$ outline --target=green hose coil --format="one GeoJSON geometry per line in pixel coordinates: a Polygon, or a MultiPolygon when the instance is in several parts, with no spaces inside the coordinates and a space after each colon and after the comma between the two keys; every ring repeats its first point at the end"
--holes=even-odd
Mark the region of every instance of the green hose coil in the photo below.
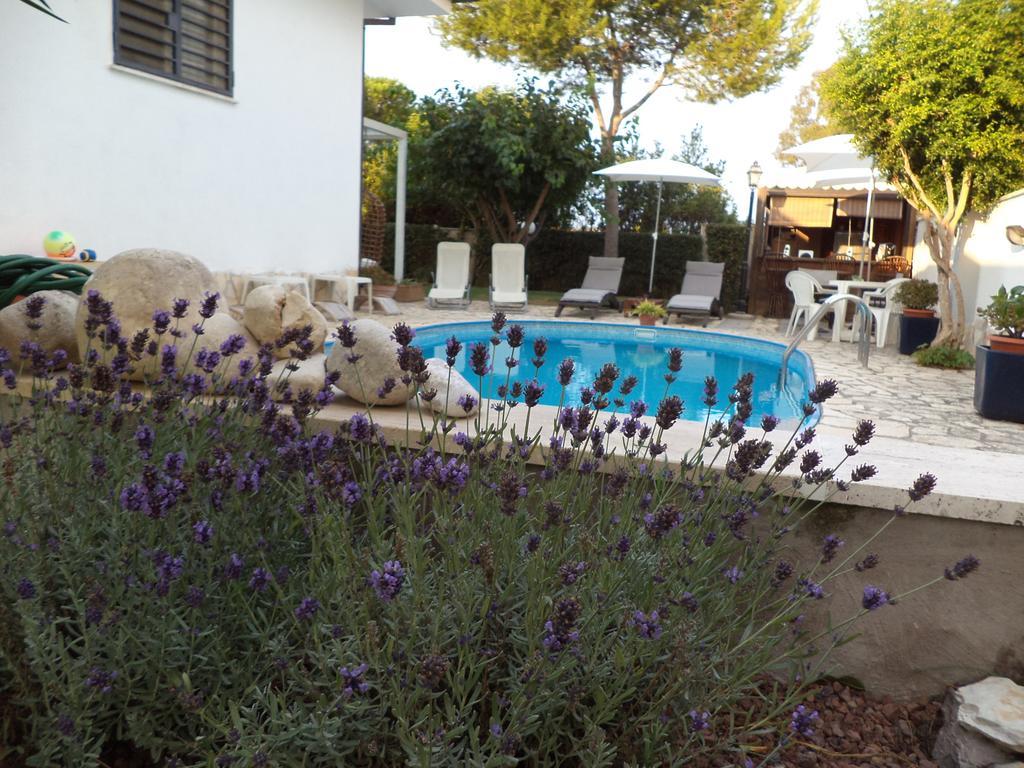
{"type": "Polygon", "coordinates": [[[17,296],[26,296],[35,292],[47,290],[65,290],[80,294],[85,283],[92,274],[92,270],[77,264],[20,254],[0,256],[0,309],[9,305],[17,296]]]}

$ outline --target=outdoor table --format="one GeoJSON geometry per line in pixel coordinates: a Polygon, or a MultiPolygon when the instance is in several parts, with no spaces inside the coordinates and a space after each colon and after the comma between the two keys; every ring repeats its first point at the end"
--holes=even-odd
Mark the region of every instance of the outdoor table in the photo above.
{"type": "MultiPolygon", "coordinates": [[[[841,279],[836,279],[828,282],[827,286],[836,288],[836,295],[842,295],[856,293],[865,290],[872,290],[881,288],[885,286],[887,282],[872,281],[856,279],[845,280],[841,279]]],[[[841,340],[841,333],[845,323],[845,308],[843,314],[840,318],[837,307],[836,320],[833,327],[833,341],[837,342],[841,340]]]]}

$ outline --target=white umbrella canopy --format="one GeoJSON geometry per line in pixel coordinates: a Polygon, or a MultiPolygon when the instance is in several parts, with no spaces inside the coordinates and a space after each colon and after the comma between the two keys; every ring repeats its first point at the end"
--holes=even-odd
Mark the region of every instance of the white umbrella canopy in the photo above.
{"type": "Polygon", "coordinates": [[[694,165],[665,158],[652,158],[625,162],[613,166],[595,171],[595,175],[602,175],[614,181],[627,182],[639,181],[644,182],[656,182],[658,186],[658,195],[649,280],[648,292],[653,291],[653,278],[660,221],[660,209],[663,183],[688,183],[700,186],[721,187],[721,181],[719,177],[694,165]]]}

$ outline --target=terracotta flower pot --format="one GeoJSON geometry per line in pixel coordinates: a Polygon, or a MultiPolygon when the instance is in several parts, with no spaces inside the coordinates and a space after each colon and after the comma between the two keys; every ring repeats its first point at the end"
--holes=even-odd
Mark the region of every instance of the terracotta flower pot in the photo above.
{"type": "Polygon", "coordinates": [[[373,284],[373,293],[375,298],[394,298],[399,286],[393,285],[373,284]]]}
{"type": "Polygon", "coordinates": [[[997,351],[1006,352],[1019,355],[1024,355],[1024,338],[1013,337],[997,335],[990,335],[989,340],[990,348],[997,351]]]}
{"type": "Polygon", "coordinates": [[[639,315],[640,325],[645,326],[655,326],[657,322],[657,316],[653,315],[639,315]]]}
{"type": "Polygon", "coordinates": [[[932,309],[914,309],[905,307],[902,311],[905,316],[910,317],[930,318],[935,316],[935,311],[932,309]]]}
{"type": "Polygon", "coordinates": [[[398,286],[394,297],[397,302],[413,302],[422,301],[425,297],[425,291],[423,285],[419,283],[403,283],[398,286]]]}

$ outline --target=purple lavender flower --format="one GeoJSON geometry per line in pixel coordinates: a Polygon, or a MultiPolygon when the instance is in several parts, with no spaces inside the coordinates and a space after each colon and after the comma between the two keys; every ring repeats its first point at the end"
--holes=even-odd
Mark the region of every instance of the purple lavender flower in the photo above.
{"type": "Polygon", "coordinates": [[[862,605],[865,610],[872,611],[877,609],[885,605],[889,602],[889,595],[880,588],[870,585],[866,585],[863,591],[862,605]]]}
{"type": "Polygon", "coordinates": [[[706,711],[702,712],[692,710],[688,713],[691,720],[691,729],[696,732],[707,730],[710,726],[710,713],[706,711]]]}
{"type": "Polygon", "coordinates": [[[175,298],[172,304],[172,314],[174,318],[180,319],[184,317],[187,312],[190,303],[189,299],[175,298]]]}
{"type": "Polygon", "coordinates": [[[559,575],[563,585],[571,585],[577,582],[585,572],[587,568],[587,563],[583,561],[579,561],[575,563],[566,563],[559,567],[559,575]]]}
{"type": "Polygon", "coordinates": [[[392,377],[386,377],[383,382],[383,383],[377,390],[377,397],[382,400],[386,398],[395,388],[397,385],[397,381],[392,377]]]}
{"type": "Polygon", "coordinates": [[[98,691],[102,694],[108,694],[112,692],[114,683],[118,677],[118,671],[108,671],[98,667],[92,667],[86,681],[86,686],[98,691]]]}
{"type": "Polygon", "coordinates": [[[171,316],[169,312],[165,310],[157,310],[153,312],[152,319],[152,326],[155,333],[161,335],[167,331],[170,325],[171,320],[171,316]]]}
{"type": "Polygon", "coordinates": [[[872,553],[867,555],[864,559],[855,564],[855,570],[861,572],[875,568],[878,564],[879,558],[877,554],[872,553]]]}
{"type": "Polygon", "coordinates": [[[823,403],[834,396],[838,391],[838,385],[836,381],[832,379],[827,379],[818,382],[808,395],[809,400],[815,404],[819,404],[823,403]]]}
{"type": "Polygon", "coordinates": [[[852,470],[850,478],[852,482],[860,482],[874,477],[877,473],[877,469],[875,466],[865,464],[859,466],[852,470]]]}
{"type": "Polygon", "coordinates": [[[351,668],[345,666],[338,671],[342,679],[342,696],[346,699],[350,699],[356,694],[365,694],[369,689],[369,684],[364,680],[363,675],[368,671],[369,667],[368,663],[363,663],[351,668]]]}
{"type": "Polygon", "coordinates": [[[256,592],[264,592],[269,585],[271,578],[270,572],[261,567],[257,567],[252,570],[248,584],[251,589],[256,592]]]}
{"type": "Polygon", "coordinates": [[[771,432],[777,427],[780,421],[779,419],[773,415],[766,415],[762,417],[761,426],[766,433],[771,432]]]}
{"type": "Polygon", "coordinates": [[[244,559],[237,553],[231,553],[228,564],[225,568],[224,575],[227,580],[236,580],[241,577],[242,571],[244,567],[244,559]]]}
{"type": "Polygon", "coordinates": [[[682,522],[682,516],[680,511],[677,507],[670,505],[665,505],[653,513],[649,513],[644,516],[644,525],[647,532],[651,537],[656,540],[665,536],[682,522]]]}
{"type": "Polygon", "coordinates": [[[19,598],[23,600],[30,600],[35,598],[37,594],[37,589],[32,581],[23,577],[19,581],[16,587],[16,592],[19,598]]]}
{"type": "Polygon", "coordinates": [[[400,322],[394,326],[391,338],[402,347],[406,347],[411,344],[416,334],[414,330],[404,322],[400,322]]]}
{"type": "Polygon", "coordinates": [[[581,614],[581,603],[575,598],[566,598],[557,601],[552,617],[544,624],[545,634],[542,640],[543,646],[548,650],[556,653],[575,643],[579,639],[579,633],[575,626],[581,614]]]}
{"type": "Polygon", "coordinates": [[[806,738],[811,738],[814,734],[814,724],[819,718],[818,712],[808,710],[806,706],[801,704],[797,706],[792,714],[790,726],[790,730],[797,735],[806,738]]]}
{"type": "Polygon", "coordinates": [[[535,379],[526,384],[524,388],[524,402],[526,406],[532,408],[538,404],[544,392],[544,387],[535,379]]]}
{"type": "Polygon", "coordinates": [[[374,569],[371,573],[369,583],[377,594],[378,598],[386,602],[394,600],[401,591],[405,578],[404,568],[398,560],[391,560],[385,562],[381,570],[374,569]]]}
{"type": "Polygon", "coordinates": [[[928,472],[919,476],[908,491],[911,501],[919,501],[932,493],[937,483],[936,477],[928,472]]]}
{"type": "Polygon", "coordinates": [[[566,358],[559,364],[557,374],[558,381],[561,386],[568,386],[572,379],[575,371],[575,364],[572,358],[566,358]]]}
{"type": "Polygon", "coordinates": [[[367,416],[362,413],[355,413],[349,421],[349,434],[352,439],[361,442],[368,441],[372,435],[372,426],[367,416]]]}
{"type": "Polygon", "coordinates": [[[853,440],[857,445],[862,447],[868,444],[874,435],[875,430],[875,426],[873,422],[868,420],[861,420],[858,423],[852,437],[853,440]]]}
{"type": "Polygon", "coordinates": [[[203,319],[208,319],[214,315],[217,309],[220,294],[216,292],[212,293],[206,292],[200,305],[199,314],[203,319]]]}
{"type": "Polygon", "coordinates": [[[212,539],[213,533],[213,526],[208,520],[198,520],[193,526],[193,533],[194,541],[202,545],[208,545],[212,539]]]}
{"type": "Polygon", "coordinates": [[[743,573],[737,566],[732,566],[723,572],[727,580],[732,584],[736,584],[743,577],[743,573]]]}
{"type": "Polygon", "coordinates": [[[458,398],[457,403],[462,410],[467,414],[471,413],[476,407],[478,403],[476,399],[473,395],[466,393],[458,398]]]}
{"type": "Polygon", "coordinates": [[[780,560],[776,565],[773,581],[776,585],[780,584],[789,578],[792,574],[794,569],[792,564],[784,560],[780,560]]]}
{"type": "Polygon", "coordinates": [[[657,610],[651,611],[650,615],[645,615],[642,611],[636,610],[629,621],[627,626],[635,627],[640,637],[648,639],[658,639],[662,633],[659,614],[657,610]]]}
{"type": "Polygon", "coordinates": [[[205,598],[205,591],[198,587],[193,585],[188,588],[185,600],[187,605],[193,608],[198,608],[203,602],[205,598]]]}
{"type": "Polygon", "coordinates": [[[839,549],[845,545],[844,541],[834,534],[830,534],[824,537],[822,548],[822,561],[826,563],[831,562],[835,557],[839,549]]]}
{"type": "Polygon", "coordinates": [[[818,584],[805,578],[803,578],[798,581],[798,587],[804,590],[808,596],[816,600],[823,599],[825,594],[823,588],[818,584]]]}
{"type": "Polygon", "coordinates": [[[344,320],[337,329],[335,333],[342,347],[350,349],[356,345],[357,339],[354,330],[349,320],[344,320]]]}
{"type": "Polygon", "coordinates": [[[151,457],[155,438],[155,434],[152,428],[144,424],[138,427],[134,436],[139,452],[142,457],[147,459],[151,457]]]}
{"type": "Polygon", "coordinates": [[[242,335],[236,334],[232,334],[220,345],[220,354],[225,357],[229,357],[239,353],[244,350],[246,343],[245,339],[242,335]]]}
{"type": "Polygon", "coordinates": [[[682,414],[684,407],[683,401],[677,396],[673,395],[662,400],[658,407],[655,419],[656,424],[663,430],[670,429],[676,422],[682,414]]]}
{"type": "Polygon", "coordinates": [[[472,343],[469,349],[470,361],[471,370],[478,376],[483,377],[489,372],[490,368],[489,364],[490,352],[487,346],[480,342],[472,343]]]}
{"type": "Polygon", "coordinates": [[[453,335],[446,341],[446,362],[449,368],[455,365],[456,360],[462,349],[462,343],[453,335]]]}
{"type": "Polygon", "coordinates": [[[347,507],[353,507],[362,497],[362,490],[358,483],[354,481],[347,481],[342,489],[342,500],[347,507]]]}
{"type": "Polygon", "coordinates": [[[505,326],[507,319],[505,313],[499,311],[494,313],[492,317],[491,324],[492,329],[495,334],[499,334],[505,326]]]}
{"type": "Polygon", "coordinates": [[[319,601],[312,597],[305,597],[295,609],[294,614],[296,618],[301,621],[306,621],[311,620],[316,614],[320,607],[319,601]]]}
{"type": "Polygon", "coordinates": [[[533,352],[534,356],[532,360],[533,365],[537,368],[539,368],[543,365],[545,356],[547,352],[548,346],[546,338],[542,337],[537,337],[533,343],[533,352]]]}
{"type": "Polygon", "coordinates": [[[964,578],[971,573],[980,567],[980,560],[973,555],[969,555],[959,561],[951,568],[945,569],[945,578],[951,580],[956,580],[964,578]]]}
{"type": "Polygon", "coordinates": [[[515,349],[521,347],[525,339],[525,334],[523,326],[518,324],[512,324],[506,333],[506,339],[510,348],[515,349]]]}

